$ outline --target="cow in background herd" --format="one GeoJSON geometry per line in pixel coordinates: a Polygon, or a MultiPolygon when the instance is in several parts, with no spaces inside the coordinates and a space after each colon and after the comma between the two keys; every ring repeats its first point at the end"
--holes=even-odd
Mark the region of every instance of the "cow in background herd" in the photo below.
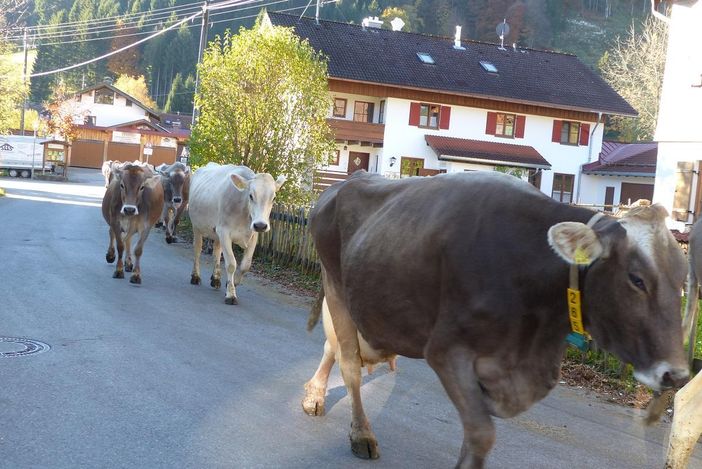
{"type": "Polygon", "coordinates": [[[657,205],[634,208],[621,219],[598,215],[587,209],[557,203],[526,182],[498,173],[479,172],[397,180],[359,172],[323,192],[310,215],[311,233],[323,267],[323,287],[339,345],[340,366],[352,406],[351,449],[360,458],[378,458],[378,443],[363,409],[360,392],[362,358],[359,352],[359,333],[381,357],[396,353],[412,358],[424,358],[438,376],[460,416],[465,434],[457,468],[481,468],[496,439],[492,416],[504,418],[519,414],[544,397],[556,385],[569,331],[568,287],[580,291],[584,326],[600,346],[634,366],[636,379],[658,391],[683,384],[689,374],[681,342],[680,297],[686,270],[683,252],[665,225],[666,210],[657,205]]]}
{"type": "Polygon", "coordinates": [[[164,205],[161,219],[166,231],[166,242],[170,244],[176,241],[175,231],[183,213],[188,205],[191,173],[189,167],[179,161],[170,165],[163,164],[155,169],[161,174],[161,180],[164,192],[164,205]]]}
{"type": "Polygon", "coordinates": [[[110,240],[106,256],[107,263],[112,263],[115,259],[115,241],[117,248],[117,262],[113,278],[124,278],[124,271],[131,272],[130,283],[141,284],[140,261],[144,245],[151,229],[161,215],[163,208],[163,190],[159,176],[150,165],[127,163],[111,168],[110,182],[104,196],[102,203],[102,214],[109,227],[110,240]],[[134,264],[131,255],[131,239],[135,233],[139,233],[139,239],[134,250],[134,264]],[[126,249],[126,261],[122,259],[126,249]]]}
{"type": "Polygon", "coordinates": [[[200,269],[200,257],[204,238],[213,239],[213,259],[215,263],[210,285],[214,288],[221,287],[221,253],[224,253],[227,278],[225,304],[237,304],[238,300],[235,287],[240,283],[244,274],[249,270],[259,233],[270,230],[269,218],[275,194],[286,180],[282,175],[276,180],[268,173],[256,173],[244,166],[208,164],[194,172],[192,178],[189,205],[189,214],[193,230],[193,240],[194,262],[191,277],[191,284],[197,285],[201,284],[200,269]],[[233,243],[239,245],[244,251],[241,261],[238,265],[233,250],[233,243]]]}

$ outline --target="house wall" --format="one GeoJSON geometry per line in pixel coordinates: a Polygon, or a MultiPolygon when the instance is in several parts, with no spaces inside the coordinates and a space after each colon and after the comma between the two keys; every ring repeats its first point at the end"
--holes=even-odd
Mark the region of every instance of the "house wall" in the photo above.
{"type": "Polygon", "coordinates": [[[324,166],[324,170],[335,171],[348,171],[349,155],[352,152],[369,153],[369,172],[377,173],[379,164],[383,153],[383,148],[355,145],[349,145],[340,143],[336,145],[340,153],[339,160],[339,164],[335,165],[331,164],[324,166]]]}
{"type": "Polygon", "coordinates": [[[127,106],[125,97],[116,93],[115,96],[114,104],[96,104],[94,101],[95,90],[81,95],[81,101],[76,103],[76,123],[83,124],[83,120],[86,115],[96,116],[95,126],[110,126],[142,119],[150,120],[148,113],[143,107],[139,106],[136,102],[132,102],[132,106],[127,106]]]}
{"type": "Polygon", "coordinates": [[[595,159],[601,150],[603,131],[603,126],[589,122],[592,135],[588,146],[572,146],[551,142],[554,118],[544,116],[526,115],[524,138],[507,139],[485,134],[488,110],[458,106],[451,106],[451,116],[449,129],[443,130],[421,128],[409,125],[409,115],[411,100],[388,98],[386,106],[384,150],[379,172],[387,177],[399,172],[399,167],[389,167],[390,157],[394,156],[399,160],[402,155],[425,159],[425,168],[436,169],[444,169],[450,172],[481,169],[492,170],[493,166],[468,163],[440,161],[434,151],[426,144],[425,135],[434,135],[530,146],[536,149],[552,166],[551,170],[543,170],[541,180],[541,190],[549,196],[551,193],[554,173],[574,174],[575,180],[574,194],[578,193],[578,175],[581,165],[595,159]]]}
{"type": "Polygon", "coordinates": [[[627,202],[621,200],[621,191],[622,183],[643,184],[654,184],[655,177],[629,177],[589,175],[583,174],[581,180],[581,196],[580,203],[591,205],[604,205],[605,201],[605,192],[607,187],[614,187],[613,205],[627,202]]]}
{"type": "MultiPolygon", "coordinates": [[[[673,4],[670,19],[667,54],[655,140],[659,142],[654,201],[661,204],[672,213],[676,183],[677,162],[686,161],[690,162],[702,160],[702,134],[699,123],[699,111],[702,107],[702,57],[698,45],[702,43],[702,2],[699,1],[692,5],[673,4]]],[[[669,227],[684,230],[685,223],[669,221],[669,227]]],[[[690,210],[694,209],[696,203],[694,195],[698,192],[693,186],[690,210]]],[[[688,218],[687,223],[692,223],[693,219],[692,215],[688,218]]]]}

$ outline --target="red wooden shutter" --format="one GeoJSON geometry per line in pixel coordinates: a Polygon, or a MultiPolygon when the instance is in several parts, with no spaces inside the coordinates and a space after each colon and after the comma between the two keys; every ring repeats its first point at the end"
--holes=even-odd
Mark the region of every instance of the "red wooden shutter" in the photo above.
{"type": "Polygon", "coordinates": [[[580,125],[580,129],[579,144],[582,145],[587,146],[589,143],[589,139],[590,125],[588,124],[582,124],[580,125]]]}
{"type": "Polygon", "coordinates": [[[525,124],[525,116],[518,115],[516,118],[515,138],[524,138],[525,124]]]}
{"type": "Polygon", "coordinates": [[[496,118],[497,114],[493,112],[489,112],[487,113],[486,134],[495,135],[496,133],[496,118]]]}
{"type": "Polygon", "coordinates": [[[553,124],[552,141],[553,142],[555,142],[560,143],[561,135],[562,121],[558,120],[554,120],[553,124]]]}
{"type": "Polygon", "coordinates": [[[439,128],[442,129],[449,129],[451,109],[451,107],[447,106],[441,106],[440,115],[440,119],[439,128]]]}
{"type": "Polygon", "coordinates": [[[420,103],[412,102],[410,106],[409,125],[415,126],[419,126],[420,116],[420,107],[421,107],[420,103]]]}

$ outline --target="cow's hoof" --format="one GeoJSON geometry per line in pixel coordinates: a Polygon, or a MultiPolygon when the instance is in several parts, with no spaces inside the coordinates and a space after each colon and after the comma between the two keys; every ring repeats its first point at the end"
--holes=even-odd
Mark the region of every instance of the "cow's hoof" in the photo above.
{"type": "Polygon", "coordinates": [[[353,454],[357,457],[364,459],[378,459],[380,456],[377,440],[372,434],[372,432],[362,432],[366,435],[357,434],[355,435],[353,431],[349,436],[351,441],[351,447],[353,454]]]}
{"type": "Polygon", "coordinates": [[[106,255],[106,262],[111,264],[112,263],[114,262],[116,258],[115,253],[111,253],[109,251],[106,255]]]}
{"type": "Polygon", "coordinates": [[[322,416],[325,412],[325,404],[324,391],[320,392],[312,387],[305,385],[306,394],[302,401],[302,406],[305,413],[311,416],[322,416]]]}
{"type": "Polygon", "coordinates": [[[166,236],[166,242],[169,244],[171,244],[175,242],[175,238],[174,237],[166,236]]]}
{"type": "Polygon", "coordinates": [[[201,283],[201,279],[198,275],[194,274],[192,274],[190,283],[193,285],[200,285],[201,283]]]}
{"type": "Polygon", "coordinates": [[[133,263],[129,262],[125,262],[124,266],[124,270],[127,272],[132,272],[133,270],[133,263]]]}
{"type": "Polygon", "coordinates": [[[130,278],[130,283],[135,284],[141,284],[141,278],[139,274],[133,274],[130,278]]]}
{"type": "Polygon", "coordinates": [[[164,226],[164,224],[160,221],[158,222],[154,225],[156,227],[154,228],[159,228],[164,226]]]}
{"type": "Polygon", "coordinates": [[[211,284],[210,282],[211,287],[215,289],[219,289],[221,286],[221,280],[220,278],[216,278],[212,276],[210,280],[211,280],[211,284]]]}
{"type": "Polygon", "coordinates": [[[122,279],[124,278],[124,272],[122,271],[115,271],[113,274],[113,278],[122,279]]]}
{"type": "Polygon", "coordinates": [[[226,298],[225,299],[225,303],[229,305],[238,305],[238,299],[235,297],[228,297],[226,298]]]}

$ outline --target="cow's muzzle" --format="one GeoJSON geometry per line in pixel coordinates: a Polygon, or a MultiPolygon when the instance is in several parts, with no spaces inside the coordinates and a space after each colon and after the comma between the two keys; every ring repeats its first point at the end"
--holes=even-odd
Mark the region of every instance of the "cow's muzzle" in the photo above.
{"type": "Polygon", "coordinates": [[[253,229],[257,232],[264,232],[268,230],[269,226],[267,223],[263,222],[256,222],[254,223],[253,224],[253,229]]]}
{"type": "Polygon", "coordinates": [[[179,206],[182,202],[182,198],[180,197],[173,197],[172,201],[173,203],[174,204],[179,206]]]}
{"type": "Polygon", "coordinates": [[[122,214],[128,216],[138,215],[139,214],[138,209],[136,206],[132,205],[123,205],[121,211],[122,214]]]}
{"type": "Polygon", "coordinates": [[[689,371],[687,368],[675,367],[667,362],[659,362],[647,370],[634,372],[634,377],[642,383],[657,391],[668,389],[678,388],[684,385],[689,380],[689,371]]]}

